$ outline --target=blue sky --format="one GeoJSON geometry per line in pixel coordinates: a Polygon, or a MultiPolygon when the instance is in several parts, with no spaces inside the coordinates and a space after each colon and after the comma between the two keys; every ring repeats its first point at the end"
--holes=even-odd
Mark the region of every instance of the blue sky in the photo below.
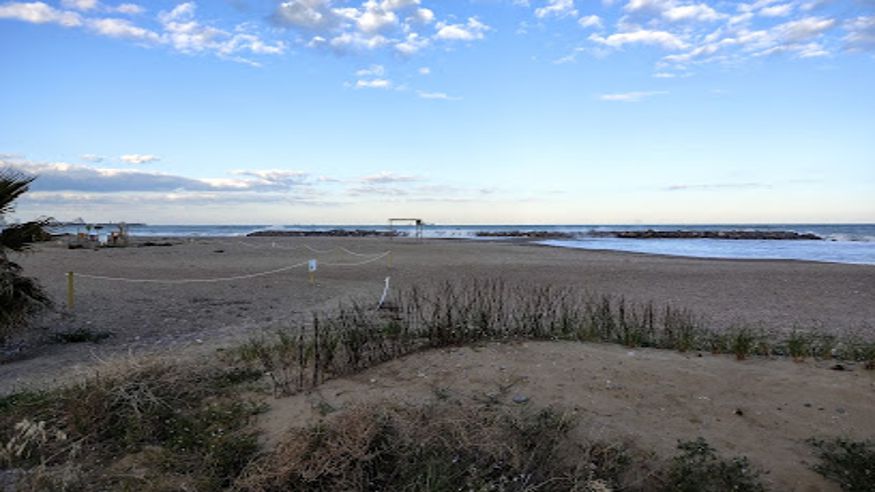
{"type": "Polygon", "coordinates": [[[39,175],[17,216],[166,223],[381,223],[389,216],[418,216],[439,223],[580,223],[875,222],[875,3],[871,0],[754,0],[748,3],[711,0],[472,0],[468,1],[394,0],[248,0],[122,3],[108,0],[63,0],[55,2],[0,2],[0,109],[0,165],[39,175]]]}

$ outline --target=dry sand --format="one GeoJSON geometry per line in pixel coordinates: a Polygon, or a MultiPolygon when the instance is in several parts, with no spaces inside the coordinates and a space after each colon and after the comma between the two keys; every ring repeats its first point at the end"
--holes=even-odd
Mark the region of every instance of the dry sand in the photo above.
{"type": "Polygon", "coordinates": [[[563,285],[578,285],[598,293],[623,295],[634,300],[668,303],[692,309],[708,318],[713,327],[725,327],[737,323],[753,323],[775,330],[818,326],[838,333],[851,330],[875,336],[875,266],[783,261],[714,260],[566,249],[506,241],[427,240],[421,243],[406,239],[338,238],[229,238],[221,239],[170,239],[174,246],[71,251],[56,244],[41,246],[36,252],[18,258],[28,274],[38,278],[58,304],[57,312],[44,317],[35,331],[37,335],[80,328],[114,334],[102,343],[26,346],[19,360],[0,365],[0,392],[66,377],[116,354],[208,352],[214,348],[268,330],[351,299],[377,303],[386,275],[396,287],[440,280],[491,277],[563,285]],[[230,282],[173,285],[124,283],[80,278],[76,282],[76,307],[71,315],[64,310],[65,272],[148,279],[218,278],[272,270],[317,257],[321,263],[315,286],[308,284],[305,268],[268,276],[230,282]],[[354,263],[366,259],[337,250],[321,255],[305,249],[304,245],[321,250],[343,247],[362,253],[392,252],[392,269],[384,259],[362,266],[327,266],[331,263],[354,263]]]}
{"type": "MultiPolygon", "coordinates": [[[[40,319],[35,338],[75,327],[114,333],[103,344],[30,344],[16,360],[0,365],[0,393],[65,380],[99,368],[102,360],[127,354],[161,354],[180,358],[211,353],[217,348],[355,298],[376,303],[387,275],[394,286],[473,277],[501,277],[511,280],[581,286],[592,291],[690,308],[709,318],[712,328],[752,322],[778,331],[817,326],[837,332],[854,330],[875,338],[875,267],[786,261],[711,260],[551,248],[526,243],[434,240],[417,243],[407,240],[327,238],[173,240],[174,246],[72,251],[52,244],[19,259],[28,274],[38,278],[58,302],[58,311],[40,319]],[[309,285],[305,269],[233,282],[176,285],[134,284],[79,278],[76,283],[76,307],[72,314],[64,311],[65,271],[131,278],[172,279],[226,277],[275,269],[316,257],[321,262],[316,285],[309,285]],[[317,255],[302,248],[304,244],[321,250],[342,246],[365,254],[393,250],[391,270],[384,259],[360,267],[327,265],[365,260],[340,251],[317,255]]],[[[354,377],[329,381],[315,393],[274,401],[261,422],[273,440],[287,428],[313,422],[319,415],[312,407],[322,400],[340,409],[357,402],[383,399],[421,401],[433,398],[437,386],[466,397],[495,393],[500,385],[514,383],[504,401],[519,393],[531,398],[530,405],[555,405],[578,412],[583,418],[582,436],[627,438],[666,457],[672,454],[677,440],[704,436],[724,454],[748,454],[755,463],[772,471],[767,477],[776,490],[835,490],[802,463],[813,458],[803,439],[816,436],[875,437],[875,373],[851,364],[851,371],[831,371],[825,363],[757,359],[739,362],[727,357],[576,343],[521,343],[427,352],[379,366],[354,377]]]]}
{"type": "Polygon", "coordinates": [[[825,491],[840,490],[807,467],[817,461],[805,440],[812,437],[850,436],[855,439],[872,438],[875,433],[875,373],[861,370],[837,372],[815,363],[796,363],[785,360],[751,360],[739,362],[728,356],[685,354],[662,350],[631,350],[613,345],[566,342],[531,342],[514,344],[495,344],[427,352],[392,361],[350,377],[328,381],[315,391],[275,401],[260,422],[268,437],[275,440],[290,428],[317,423],[326,407],[342,411],[356,404],[385,402],[419,404],[441,397],[480,401],[489,399],[514,407],[514,397],[528,397],[527,406],[550,407],[577,414],[581,423],[572,437],[593,440],[626,440],[644,451],[653,451],[662,458],[675,455],[677,442],[702,436],[725,457],[747,455],[755,465],[769,472],[762,477],[773,491],[825,491]]]}

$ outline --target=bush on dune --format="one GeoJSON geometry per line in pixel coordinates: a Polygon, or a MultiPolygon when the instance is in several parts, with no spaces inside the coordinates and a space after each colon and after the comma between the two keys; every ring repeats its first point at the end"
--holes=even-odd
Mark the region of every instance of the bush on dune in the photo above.
{"type": "Polygon", "coordinates": [[[236,486],[245,491],[402,490],[413,491],[486,490],[593,491],[616,490],[630,461],[623,447],[601,443],[580,445],[568,437],[575,421],[552,409],[535,410],[511,409],[488,405],[460,405],[456,402],[442,402],[421,406],[386,405],[355,407],[329,422],[291,432],[275,450],[252,463],[236,486]]]}
{"type": "Polygon", "coordinates": [[[241,396],[239,384],[261,375],[216,365],[174,366],[161,363],[150,363],[122,368],[78,384],[55,390],[19,393],[0,399],[0,468],[28,470],[19,483],[20,490],[122,489],[127,490],[217,490],[227,487],[257,450],[256,434],[247,424],[260,407],[241,396]]]}

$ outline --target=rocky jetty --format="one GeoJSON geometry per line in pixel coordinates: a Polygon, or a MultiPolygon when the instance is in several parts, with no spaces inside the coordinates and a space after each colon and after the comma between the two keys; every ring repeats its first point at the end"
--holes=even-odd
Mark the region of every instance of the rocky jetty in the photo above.
{"type": "Polygon", "coordinates": [[[332,229],[330,230],[272,230],[258,231],[247,234],[247,237],[395,237],[405,235],[404,233],[397,231],[385,231],[357,229],[353,230],[341,229],[332,229]]]}
{"type": "Polygon", "coordinates": [[[715,239],[738,240],[822,240],[822,237],[809,233],[799,233],[791,231],[767,231],[747,230],[713,231],[676,230],[670,231],[642,230],[644,231],[612,231],[599,233],[602,235],[610,237],[636,239],[715,239]]]}
{"type": "Polygon", "coordinates": [[[570,233],[554,231],[478,231],[476,234],[477,237],[488,237],[511,238],[542,239],[574,239],[576,236],[570,233]]]}

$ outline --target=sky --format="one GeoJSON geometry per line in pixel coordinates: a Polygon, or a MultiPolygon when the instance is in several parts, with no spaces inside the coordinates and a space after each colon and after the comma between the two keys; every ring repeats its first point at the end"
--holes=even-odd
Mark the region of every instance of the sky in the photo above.
{"type": "Polygon", "coordinates": [[[389,217],[416,217],[443,224],[558,224],[875,222],[875,1],[871,0],[366,0],[216,0],[195,2],[87,0],[0,2],[0,167],[37,176],[30,193],[17,204],[16,219],[48,216],[63,220],[147,222],[153,224],[382,224],[389,217]]]}

